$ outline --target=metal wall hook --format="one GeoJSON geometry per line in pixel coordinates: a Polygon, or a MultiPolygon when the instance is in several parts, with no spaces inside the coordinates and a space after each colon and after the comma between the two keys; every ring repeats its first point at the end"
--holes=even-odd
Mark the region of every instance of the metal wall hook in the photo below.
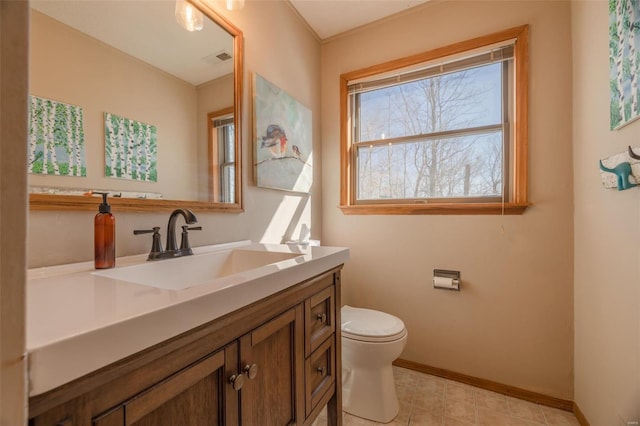
{"type": "Polygon", "coordinates": [[[640,160],[640,155],[636,154],[632,149],[631,146],[628,146],[628,153],[631,158],[635,159],[640,160]]]}

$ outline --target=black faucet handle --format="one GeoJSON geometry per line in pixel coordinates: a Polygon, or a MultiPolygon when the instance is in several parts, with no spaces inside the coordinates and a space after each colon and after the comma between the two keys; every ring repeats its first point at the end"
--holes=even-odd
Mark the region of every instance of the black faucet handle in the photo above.
{"type": "Polygon", "coordinates": [[[160,227],[153,227],[152,229],[146,230],[135,230],[133,231],[134,235],[146,234],[151,233],[159,233],[160,227]]]}
{"type": "Polygon", "coordinates": [[[150,230],[133,230],[134,235],[153,233],[152,242],[152,247],[147,260],[153,260],[158,258],[163,252],[160,233],[159,234],[160,227],[154,227],[150,230]]]}
{"type": "Polygon", "coordinates": [[[183,225],[182,228],[181,243],[180,248],[179,250],[185,254],[192,254],[192,251],[188,237],[188,231],[191,230],[202,230],[202,226],[189,227],[188,225],[183,225]]]}

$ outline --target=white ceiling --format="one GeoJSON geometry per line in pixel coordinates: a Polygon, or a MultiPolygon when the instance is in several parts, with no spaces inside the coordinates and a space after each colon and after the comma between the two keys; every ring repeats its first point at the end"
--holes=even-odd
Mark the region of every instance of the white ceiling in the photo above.
{"type": "Polygon", "coordinates": [[[429,0],[289,0],[315,32],[323,40],[341,33],[381,19],[427,2],[429,0]]]}
{"type": "MultiPolygon", "coordinates": [[[[61,22],[196,86],[233,72],[233,60],[221,62],[214,56],[224,51],[233,56],[233,39],[228,33],[206,18],[203,31],[187,32],[176,23],[174,12],[175,0],[134,1],[102,0],[30,0],[31,7],[61,22]]],[[[324,39],[378,20],[424,3],[429,0],[289,0],[320,38],[324,39]]]]}
{"type": "Polygon", "coordinates": [[[233,57],[233,38],[227,32],[205,17],[203,30],[190,33],[177,24],[175,17],[175,0],[135,1],[93,0],[30,0],[31,7],[73,28],[196,86],[203,83],[233,72],[233,60],[221,61],[214,56],[224,51],[233,57]]]}

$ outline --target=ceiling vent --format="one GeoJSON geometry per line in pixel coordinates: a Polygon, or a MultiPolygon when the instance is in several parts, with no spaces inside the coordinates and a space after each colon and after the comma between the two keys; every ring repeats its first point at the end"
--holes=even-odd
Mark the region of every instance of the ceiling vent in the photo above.
{"type": "Polygon", "coordinates": [[[232,58],[232,55],[228,52],[225,50],[223,50],[216,53],[211,54],[201,59],[202,61],[211,65],[217,65],[226,61],[227,61],[232,58]]]}
{"type": "Polygon", "coordinates": [[[226,61],[232,58],[232,57],[228,52],[224,51],[223,51],[216,55],[216,57],[221,61],[226,61]]]}

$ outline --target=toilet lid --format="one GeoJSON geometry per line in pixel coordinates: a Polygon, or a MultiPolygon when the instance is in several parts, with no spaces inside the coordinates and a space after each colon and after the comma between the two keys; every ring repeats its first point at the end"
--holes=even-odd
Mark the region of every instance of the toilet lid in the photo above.
{"type": "Polygon", "coordinates": [[[356,340],[376,342],[385,342],[399,339],[406,335],[406,331],[404,323],[398,318],[392,315],[379,311],[361,308],[356,308],[346,305],[341,308],[341,328],[343,337],[350,338],[356,340]]]}

